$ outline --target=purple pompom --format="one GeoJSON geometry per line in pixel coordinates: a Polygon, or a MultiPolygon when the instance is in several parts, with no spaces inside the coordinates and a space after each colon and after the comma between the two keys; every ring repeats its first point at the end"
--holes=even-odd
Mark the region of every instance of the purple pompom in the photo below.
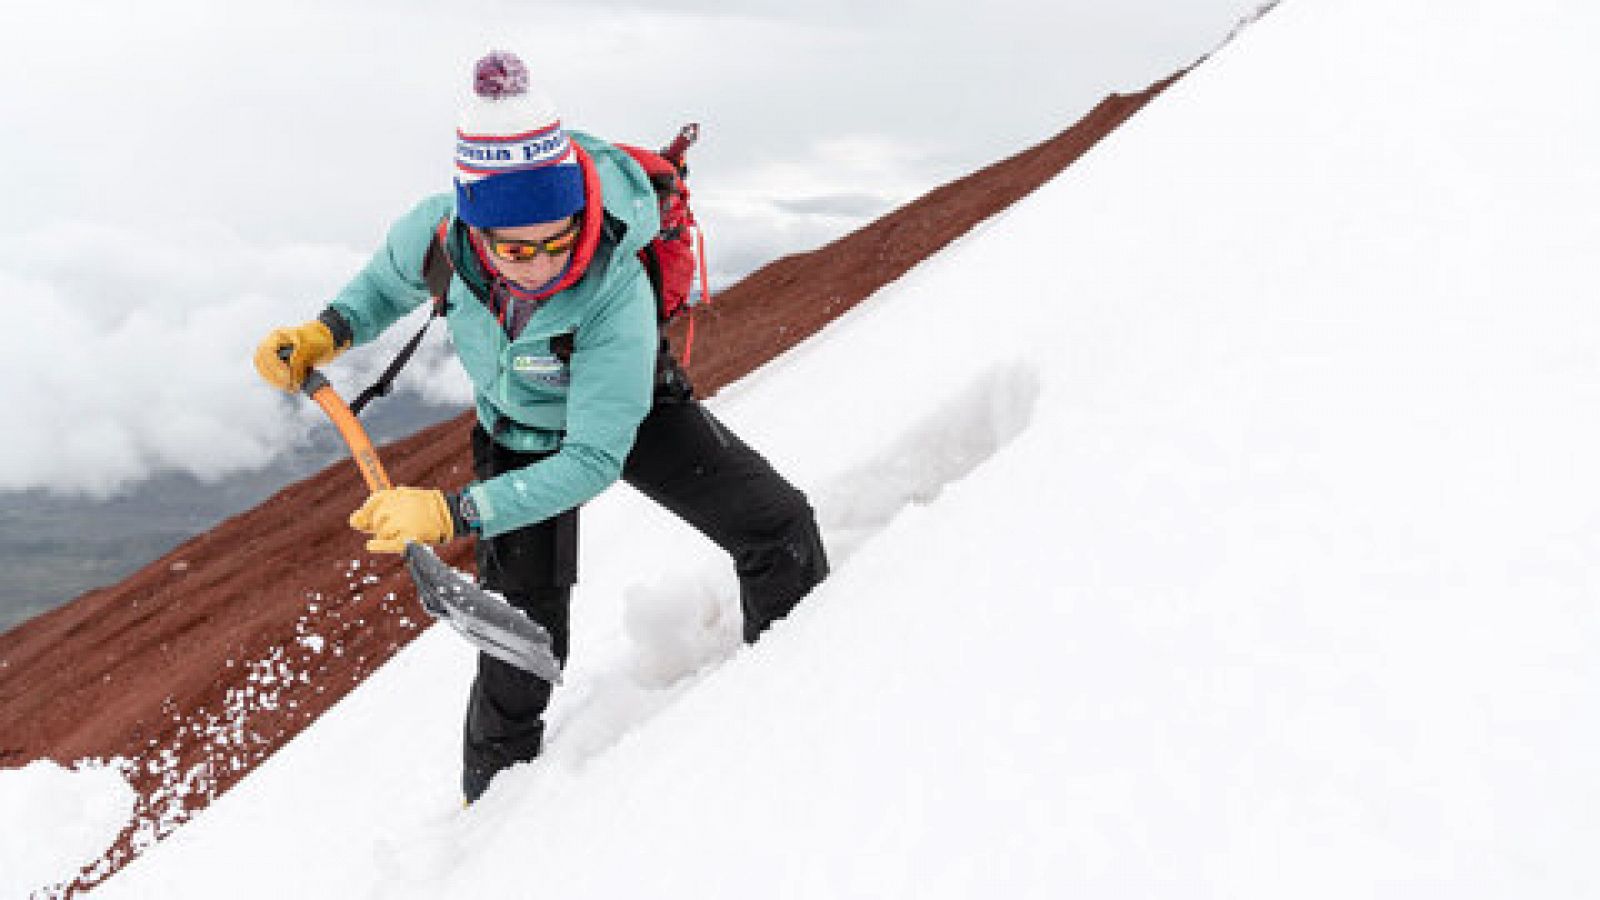
{"type": "Polygon", "coordinates": [[[476,63],[474,73],[474,89],[477,96],[489,99],[499,99],[523,94],[527,91],[529,83],[528,71],[522,61],[513,53],[496,51],[482,58],[476,63]]]}

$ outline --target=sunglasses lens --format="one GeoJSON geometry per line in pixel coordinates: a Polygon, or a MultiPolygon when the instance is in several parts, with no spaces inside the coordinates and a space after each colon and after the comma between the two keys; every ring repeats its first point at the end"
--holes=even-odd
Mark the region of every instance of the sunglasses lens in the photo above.
{"type": "Polygon", "coordinates": [[[528,242],[512,241],[494,241],[494,247],[495,253],[502,258],[510,261],[525,262],[536,258],[539,254],[539,249],[537,245],[528,242]]]}

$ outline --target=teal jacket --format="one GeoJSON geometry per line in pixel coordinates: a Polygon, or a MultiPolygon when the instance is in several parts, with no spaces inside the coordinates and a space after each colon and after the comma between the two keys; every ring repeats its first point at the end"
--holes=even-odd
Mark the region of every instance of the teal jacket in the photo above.
{"type": "MultiPolygon", "coordinates": [[[[568,132],[594,162],[608,221],[601,245],[582,278],[541,305],[514,341],[480,299],[488,280],[465,245],[463,228],[452,228],[451,255],[456,271],[450,286],[447,321],[456,351],[473,384],[478,421],[504,446],[522,452],[555,454],[534,464],[469,486],[464,493],[478,514],[482,535],[492,536],[544,520],[587,501],[618,479],[638,426],[650,407],[659,336],[654,292],[636,253],[660,230],[656,195],[642,170],[624,152],[582,133],[568,132]],[[552,350],[551,339],[571,334],[572,352],[565,364],[552,350]]],[[[427,198],[392,226],[385,243],[368,264],[328,305],[350,324],[354,345],[364,344],[429,298],[422,274],[423,260],[440,220],[454,215],[455,196],[443,194],[427,198]]]]}

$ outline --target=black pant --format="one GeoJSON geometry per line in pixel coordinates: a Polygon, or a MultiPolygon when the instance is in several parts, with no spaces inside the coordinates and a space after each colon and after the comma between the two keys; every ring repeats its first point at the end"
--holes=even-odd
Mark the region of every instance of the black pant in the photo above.
{"type": "MultiPolygon", "coordinates": [[[[745,640],[752,643],[774,621],[788,614],[803,596],[829,573],[813,511],[804,496],[698,403],[681,392],[661,394],[641,424],[622,479],[700,531],[732,556],[739,581],[745,640]]],[[[578,508],[548,520],[478,542],[479,580],[485,586],[499,592],[550,631],[558,659],[564,663],[568,654],[570,593],[577,576],[578,508]]],[[[541,716],[550,698],[551,687],[541,679],[481,653],[465,724],[463,787],[469,800],[476,800],[496,772],[514,763],[534,758],[540,750],[544,728],[541,716]]],[[[499,445],[480,427],[473,432],[474,467],[479,480],[535,463],[544,457],[514,452],[499,445]]]]}

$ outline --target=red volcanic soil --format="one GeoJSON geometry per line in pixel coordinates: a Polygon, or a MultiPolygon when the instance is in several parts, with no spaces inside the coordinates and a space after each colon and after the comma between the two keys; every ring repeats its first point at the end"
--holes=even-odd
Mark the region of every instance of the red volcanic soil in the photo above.
{"type": "MultiPolygon", "coordinates": [[[[68,764],[83,758],[116,759],[142,797],[134,820],[105,860],[84,874],[75,890],[96,883],[232,785],[408,643],[432,620],[418,605],[397,557],[368,555],[345,519],[366,495],[363,483],[350,463],[339,463],[196,537],[119,584],[93,591],[0,636],[0,767],[16,767],[42,757],[68,764]]],[[[696,315],[692,378],[706,396],[785,351],[955,239],[1055,176],[1172,82],[1170,78],[1137,95],[1113,95],[1056,138],[942,187],[819,250],[780,258],[726,290],[696,315]]],[[[396,483],[458,488],[469,479],[468,414],[382,448],[382,457],[396,483]]],[[[463,540],[440,553],[448,564],[470,571],[472,546],[463,540]]],[[[673,332],[681,347],[683,322],[673,332]]]]}

